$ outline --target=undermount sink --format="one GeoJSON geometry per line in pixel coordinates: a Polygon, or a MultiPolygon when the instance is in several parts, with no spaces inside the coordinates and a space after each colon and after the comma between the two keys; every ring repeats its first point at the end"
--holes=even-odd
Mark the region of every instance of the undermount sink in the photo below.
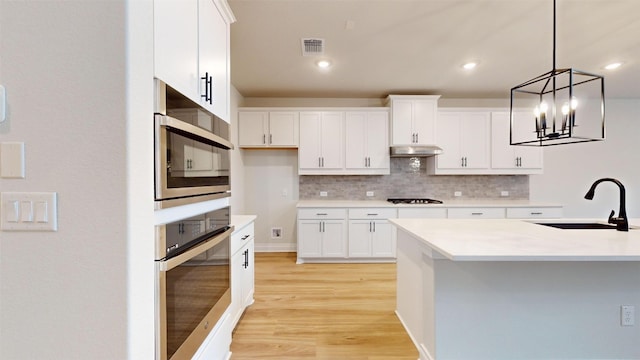
{"type": "Polygon", "coordinates": [[[616,225],[600,223],[568,223],[537,223],[535,224],[542,225],[562,229],[611,229],[616,230],[616,225]]]}

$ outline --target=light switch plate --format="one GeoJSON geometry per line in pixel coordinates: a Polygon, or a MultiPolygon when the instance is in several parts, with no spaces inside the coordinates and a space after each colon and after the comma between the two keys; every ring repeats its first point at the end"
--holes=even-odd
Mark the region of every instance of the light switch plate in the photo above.
{"type": "Polygon", "coordinates": [[[23,142],[4,142],[0,144],[0,178],[25,178],[25,147],[23,142]]]}
{"type": "Polygon", "coordinates": [[[0,194],[0,204],[2,205],[0,229],[4,231],[57,231],[57,193],[53,192],[4,192],[0,194]]]}

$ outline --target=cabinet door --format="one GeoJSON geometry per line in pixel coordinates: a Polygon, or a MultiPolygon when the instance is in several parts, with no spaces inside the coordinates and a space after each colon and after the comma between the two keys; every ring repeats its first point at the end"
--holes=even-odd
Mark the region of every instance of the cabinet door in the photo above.
{"type": "MultiPolygon", "coordinates": [[[[366,151],[368,159],[368,167],[374,169],[389,169],[390,165],[390,161],[388,139],[388,132],[389,120],[387,112],[372,112],[368,114],[365,130],[366,138],[366,151]]],[[[347,154],[351,151],[351,147],[347,147],[347,154]]]]}
{"type": "Polygon", "coordinates": [[[362,169],[367,167],[368,162],[367,157],[368,157],[367,136],[367,114],[364,112],[347,112],[345,118],[345,167],[348,169],[362,169]]]}
{"type": "Polygon", "coordinates": [[[298,147],[298,136],[299,132],[298,128],[299,120],[299,112],[269,112],[269,129],[268,134],[270,146],[279,147],[298,147]]]}
{"type": "Polygon", "coordinates": [[[488,112],[472,113],[464,114],[460,129],[460,145],[461,153],[464,158],[464,168],[473,169],[487,169],[489,166],[489,134],[490,120],[488,112]]]}
{"type": "Polygon", "coordinates": [[[349,223],[348,244],[349,242],[348,251],[349,257],[370,257],[372,252],[371,245],[372,220],[350,220],[349,223]]]}
{"type": "Polygon", "coordinates": [[[154,32],[154,75],[184,95],[197,102],[199,101],[198,86],[198,0],[187,0],[183,1],[173,0],[153,0],[154,32]]]}
{"type": "Polygon", "coordinates": [[[461,116],[459,113],[455,113],[439,112],[436,124],[436,133],[437,139],[436,144],[443,149],[443,153],[436,157],[437,167],[441,169],[457,169],[462,167],[463,163],[460,146],[461,116]]]}
{"type": "Polygon", "coordinates": [[[239,136],[239,143],[240,147],[265,147],[267,143],[266,135],[267,133],[268,120],[269,112],[238,112],[239,136]]]}
{"type": "MultiPolygon", "coordinates": [[[[201,97],[201,104],[207,108],[218,117],[229,122],[229,97],[230,90],[229,85],[230,81],[229,72],[229,27],[222,15],[212,0],[199,0],[199,47],[200,51],[199,62],[199,69],[200,77],[210,76],[212,80],[211,89],[211,104],[201,97]]],[[[200,80],[200,95],[205,94],[207,90],[205,80],[200,80]]]]}
{"type": "Polygon", "coordinates": [[[298,152],[299,169],[319,169],[321,166],[321,147],[320,143],[321,129],[321,112],[300,112],[300,142],[298,152]]]}
{"type": "Polygon", "coordinates": [[[347,235],[344,220],[324,220],[322,227],[322,255],[325,257],[347,257],[346,240],[347,235]]]}
{"type": "Polygon", "coordinates": [[[344,167],[343,163],[344,153],[343,148],[344,144],[343,127],[344,112],[322,112],[321,137],[321,146],[322,168],[325,169],[329,169],[338,170],[344,167]]]}
{"type": "Polygon", "coordinates": [[[433,145],[435,142],[435,125],[437,110],[437,102],[433,100],[415,100],[413,103],[413,130],[416,135],[416,143],[423,145],[433,145]]]}
{"type": "Polygon", "coordinates": [[[231,289],[231,315],[234,320],[235,321],[239,320],[244,309],[243,286],[243,278],[245,271],[243,264],[245,259],[244,254],[244,250],[242,249],[233,254],[231,261],[230,279],[231,283],[230,287],[231,289]]]}
{"type": "Polygon", "coordinates": [[[316,220],[298,220],[298,258],[307,257],[322,257],[322,221],[316,220]]]}
{"type": "Polygon", "coordinates": [[[415,137],[412,123],[413,115],[413,102],[410,100],[393,100],[392,107],[392,145],[409,145],[414,143],[415,137]]]}
{"type": "Polygon", "coordinates": [[[254,285],[255,270],[254,263],[255,258],[254,255],[254,242],[252,239],[247,245],[241,252],[244,256],[245,264],[246,264],[243,268],[243,273],[241,281],[242,291],[242,303],[243,307],[249,306],[253,303],[254,285]]]}
{"type": "Polygon", "coordinates": [[[373,222],[373,230],[371,233],[371,257],[396,257],[396,243],[395,234],[393,230],[393,226],[387,221],[383,220],[377,220],[373,222]]]}

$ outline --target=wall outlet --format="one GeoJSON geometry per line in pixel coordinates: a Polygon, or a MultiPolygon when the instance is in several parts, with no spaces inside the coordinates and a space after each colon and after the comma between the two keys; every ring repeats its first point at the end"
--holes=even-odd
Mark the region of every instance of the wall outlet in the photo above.
{"type": "Polygon", "coordinates": [[[507,191],[501,191],[500,196],[503,197],[507,197],[509,196],[509,192],[507,191]]]}
{"type": "Polygon", "coordinates": [[[320,191],[320,196],[322,197],[326,197],[328,196],[328,192],[326,191],[320,191]]]}
{"type": "Polygon", "coordinates": [[[634,326],[635,324],[635,307],[632,305],[622,305],[621,308],[621,326],[634,326]]]}
{"type": "Polygon", "coordinates": [[[282,227],[274,227],[272,228],[271,229],[271,238],[274,239],[278,239],[282,238],[283,234],[283,232],[282,227]]]}
{"type": "Polygon", "coordinates": [[[454,193],[454,197],[460,197],[462,196],[462,192],[460,191],[455,191],[454,193]]]}
{"type": "Polygon", "coordinates": [[[372,191],[366,191],[366,196],[368,197],[372,197],[374,196],[374,192],[372,191]]]}

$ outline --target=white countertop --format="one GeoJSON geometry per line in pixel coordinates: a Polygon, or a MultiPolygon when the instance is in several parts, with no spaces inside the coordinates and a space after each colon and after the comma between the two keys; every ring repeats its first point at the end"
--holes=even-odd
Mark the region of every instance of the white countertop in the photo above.
{"type": "Polygon", "coordinates": [[[255,215],[231,215],[231,226],[234,226],[234,231],[237,231],[255,220],[258,217],[255,215]]]}
{"type": "Polygon", "coordinates": [[[525,200],[447,200],[442,204],[395,204],[382,200],[300,200],[297,204],[297,208],[335,208],[374,207],[378,208],[382,207],[395,208],[418,207],[442,207],[446,208],[461,207],[560,207],[560,204],[540,203],[536,203],[525,200]]]}
{"type": "MultiPolygon", "coordinates": [[[[565,230],[534,224],[533,221],[542,222],[537,220],[481,219],[389,219],[390,222],[398,227],[400,231],[404,230],[445,258],[456,261],[640,261],[640,229],[632,229],[628,233],[609,229],[585,230],[565,230]]],[[[548,222],[575,222],[579,219],[556,219],[548,222]]],[[[640,225],[640,219],[632,219],[629,224],[640,225]]],[[[601,218],[595,221],[591,220],[583,220],[587,222],[602,222],[601,218]]],[[[397,241],[402,241],[399,233],[397,241]]]]}

